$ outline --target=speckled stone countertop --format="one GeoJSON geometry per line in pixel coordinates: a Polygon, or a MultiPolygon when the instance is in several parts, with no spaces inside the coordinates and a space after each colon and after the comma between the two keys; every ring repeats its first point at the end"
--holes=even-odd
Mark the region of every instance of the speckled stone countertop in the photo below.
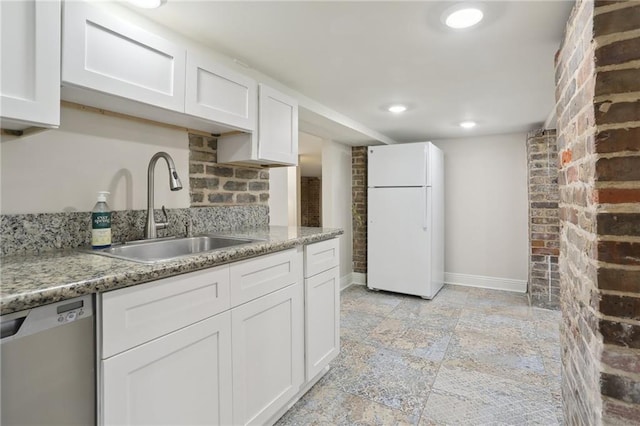
{"type": "Polygon", "coordinates": [[[83,295],[126,287],[171,276],[220,265],[269,253],[336,237],[344,232],[340,229],[279,227],[271,226],[259,228],[218,232],[214,234],[263,240],[253,243],[180,258],[172,261],[153,264],[145,264],[97,255],[80,250],[63,250],[34,255],[18,255],[2,257],[0,275],[0,315],[35,307],[83,295]]]}

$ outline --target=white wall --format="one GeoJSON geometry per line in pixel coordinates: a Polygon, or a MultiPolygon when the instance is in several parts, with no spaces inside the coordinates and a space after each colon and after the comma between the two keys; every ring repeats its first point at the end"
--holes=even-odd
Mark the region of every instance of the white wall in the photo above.
{"type": "Polygon", "coordinates": [[[1,213],[6,214],[75,211],[90,211],[95,203],[97,191],[110,190],[109,204],[112,210],[146,209],[147,187],[147,169],[150,158],[158,151],[166,151],[172,156],[184,188],[176,192],[169,191],[167,166],[162,158],[157,164],[155,174],[155,203],[158,208],[163,205],[169,208],[185,208],[190,206],[189,183],[189,156],[188,137],[186,132],[141,123],[67,108],[61,110],[61,125],[59,129],[44,131],[12,140],[5,140],[0,144],[1,156],[1,213]]]}
{"type": "Polygon", "coordinates": [[[482,284],[482,277],[501,278],[505,281],[514,280],[523,281],[518,285],[525,285],[527,279],[528,241],[527,181],[525,134],[509,134],[493,136],[432,141],[445,152],[445,211],[446,259],[445,270],[450,278],[470,281],[465,284],[482,284]]]}
{"type": "Polygon", "coordinates": [[[297,167],[276,167],[269,170],[269,224],[276,226],[298,226],[298,219],[299,215],[297,205],[298,180],[297,167]]]}
{"type": "Polygon", "coordinates": [[[344,234],[340,236],[340,275],[343,280],[350,280],[353,271],[352,258],[352,222],[351,147],[331,141],[325,140],[322,146],[322,221],[323,227],[344,229],[344,234]]]}

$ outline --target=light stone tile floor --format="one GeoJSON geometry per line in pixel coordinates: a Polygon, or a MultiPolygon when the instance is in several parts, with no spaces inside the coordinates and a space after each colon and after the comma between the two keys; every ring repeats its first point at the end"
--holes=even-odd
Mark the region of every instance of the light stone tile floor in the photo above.
{"type": "Polygon", "coordinates": [[[386,292],[374,292],[355,284],[341,293],[341,352],[325,376],[277,422],[278,426],[297,425],[562,425],[560,387],[559,312],[529,307],[525,295],[499,291],[446,285],[432,301],[386,292]]]}

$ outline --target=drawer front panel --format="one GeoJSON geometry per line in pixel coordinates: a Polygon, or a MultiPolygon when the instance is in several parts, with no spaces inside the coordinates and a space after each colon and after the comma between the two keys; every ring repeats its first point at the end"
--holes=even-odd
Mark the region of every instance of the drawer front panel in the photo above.
{"type": "Polygon", "coordinates": [[[302,249],[292,249],[236,263],[230,265],[230,283],[231,305],[236,306],[297,282],[302,282],[302,249]]]}
{"type": "Polygon", "coordinates": [[[225,266],[191,273],[102,294],[102,358],[104,359],[128,349],[204,319],[223,311],[229,309],[229,266],[225,266]]]}
{"type": "Polygon", "coordinates": [[[332,268],[339,265],[339,249],[338,238],[328,240],[308,245],[305,246],[305,277],[307,278],[332,268]]]}

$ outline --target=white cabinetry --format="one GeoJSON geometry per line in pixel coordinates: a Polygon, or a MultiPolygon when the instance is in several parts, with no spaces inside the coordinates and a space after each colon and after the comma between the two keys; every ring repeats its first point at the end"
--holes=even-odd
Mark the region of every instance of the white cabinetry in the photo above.
{"type": "Polygon", "coordinates": [[[107,10],[79,1],[65,2],[63,15],[62,66],[62,99],[114,112],[212,133],[222,133],[236,130],[253,131],[256,126],[257,82],[223,67],[206,57],[190,51],[186,47],[132,24],[107,10]]]}
{"type": "Polygon", "coordinates": [[[240,305],[232,309],[232,341],[234,366],[233,373],[233,417],[235,425],[265,424],[292,398],[297,394],[304,380],[304,314],[302,272],[303,255],[301,249],[292,249],[229,265],[232,306],[240,305]]]}
{"type": "Polygon", "coordinates": [[[232,420],[232,406],[231,315],[229,311],[229,266],[215,268],[178,276],[102,294],[100,299],[102,312],[99,328],[101,337],[100,363],[99,424],[110,425],[196,424],[229,425],[232,420]]]}
{"type": "Polygon", "coordinates": [[[253,131],[256,127],[257,86],[256,81],[226,68],[206,57],[192,52],[187,52],[185,113],[230,125],[246,131],[253,131]]]}
{"type": "Polygon", "coordinates": [[[339,254],[338,239],[329,240],[305,246],[305,351],[306,381],[311,380],[337,356],[339,352],[340,337],[339,333],[340,303],[339,254]]]}
{"type": "Polygon", "coordinates": [[[300,282],[242,305],[232,310],[233,362],[233,423],[237,425],[264,424],[273,416],[292,398],[297,394],[304,380],[303,288],[300,282]]]}
{"type": "Polygon", "coordinates": [[[99,298],[98,349],[100,369],[98,394],[99,406],[98,421],[100,425],[138,425],[185,424],[230,425],[271,424],[316,381],[339,351],[338,318],[339,313],[338,254],[337,238],[307,246],[290,249],[210,269],[190,273],[100,294],[99,298]]]}
{"type": "MultiPolygon", "coordinates": [[[[62,74],[63,84],[77,86],[167,109],[184,112],[184,92],[186,49],[180,46],[79,1],[65,2],[64,11],[62,74]]],[[[91,95],[78,99],[91,106],[91,95]]]]}
{"type": "Polygon", "coordinates": [[[231,425],[231,358],[230,313],[227,311],[103,361],[103,424],[108,425],[196,425],[231,425]]]}
{"type": "Polygon", "coordinates": [[[20,130],[31,126],[54,127],[59,126],[60,102],[60,1],[47,1],[26,0],[22,1],[0,1],[0,55],[0,108],[2,128],[20,130]]]}
{"type": "Polygon", "coordinates": [[[297,165],[298,149],[298,104],[296,100],[263,84],[259,84],[258,114],[258,131],[251,134],[243,134],[225,135],[218,140],[218,163],[246,163],[284,165],[297,165]]]}

